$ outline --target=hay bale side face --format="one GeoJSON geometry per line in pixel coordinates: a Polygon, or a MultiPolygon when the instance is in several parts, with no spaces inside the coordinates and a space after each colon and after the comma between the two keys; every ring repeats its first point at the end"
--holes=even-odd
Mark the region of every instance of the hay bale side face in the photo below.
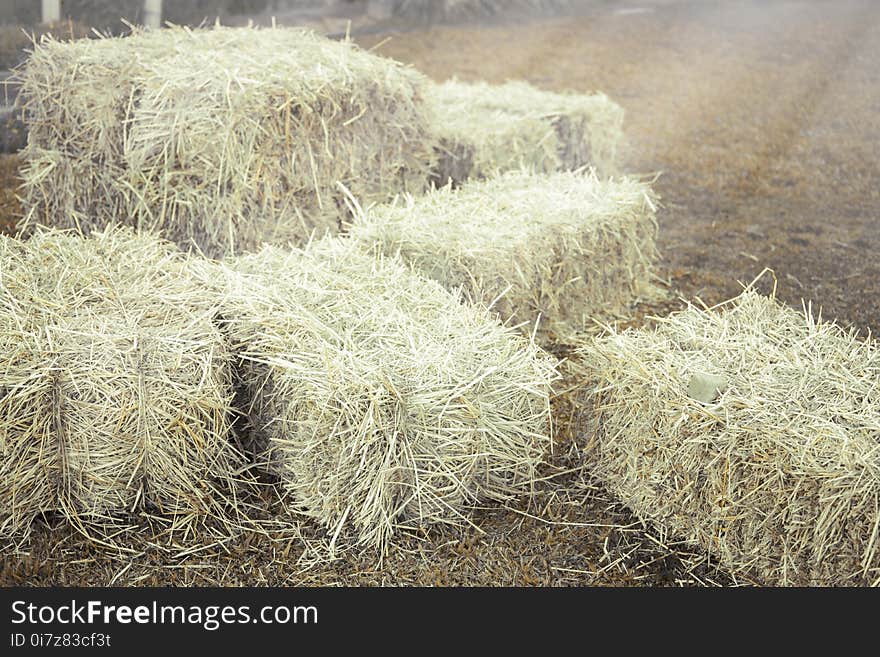
{"type": "Polygon", "coordinates": [[[615,173],[618,146],[622,138],[623,109],[602,94],[584,95],[555,93],[539,90],[524,82],[511,82],[496,86],[480,83],[470,84],[452,80],[430,87],[426,97],[432,112],[432,127],[439,141],[438,154],[439,160],[433,181],[444,186],[449,180],[458,183],[468,178],[483,178],[500,171],[527,168],[540,172],[575,169],[589,165],[604,175],[615,173]]]}
{"type": "MultiPolygon", "coordinates": [[[[57,488],[57,482],[52,475],[55,469],[42,466],[51,461],[54,452],[53,427],[46,413],[52,402],[52,389],[50,380],[42,376],[31,354],[35,353],[34,338],[29,332],[15,332],[11,322],[4,321],[0,331],[0,348],[4,357],[0,374],[0,537],[19,537],[27,535],[31,518],[47,509],[47,501],[52,500],[57,488]]],[[[7,319],[5,313],[0,313],[0,321],[7,319]]]]}
{"type": "Polygon", "coordinates": [[[19,75],[31,137],[24,156],[29,164],[24,173],[26,202],[24,227],[45,223],[89,230],[121,219],[141,229],[159,230],[186,249],[195,245],[211,256],[256,249],[263,242],[305,242],[312,232],[336,232],[345,209],[340,182],[362,201],[380,200],[400,191],[422,191],[435,154],[421,95],[426,79],[404,66],[303,30],[217,29],[209,30],[170,29],[136,34],[128,38],[42,43],[19,75]]]}
{"type": "Polygon", "coordinates": [[[630,180],[602,181],[595,176],[566,172],[547,175],[513,172],[484,181],[470,181],[458,189],[446,187],[407,202],[372,207],[351,228],[351,235],[389,255],[399,253],[405,262],[449,289],[461,288],[470,299],[492,307],[506,323],[519,326],[529,334],[537,327],[542,340],[564,340],[592,325],[592,319],[607,319],[624,314],[635,299],[652,293],[651,274],[656,257],[655,197],[647,185],[630,180]]]}
{"type": "Polygon", "coordinates": [[[80,516],[96,516],[144,507],[158,509],[161,513],[208,515],[216,502],[213,484],[237,466],[228,444],[229,366],[217,329],[209,319],[189,325],[169,325],[166,318],[98,316],[92,313],[65,320],[52,328],[55,360],[53,370],[54,410],[64,496],[70,501],[61,507],[75,509],[80,516]]]}
{"type": "Polygon", "coordinates": [[[84,239],[53,231],[40,232],[26,242],[5,238],[0,242],[0,371],[0,519],[3,535],[19,538],[26,535],[33,515],[58,510],[78,524],[87,522],[100,532],[115,514],[146,508],[176,515],[175,525],[216,513],[220,507],[218,487],[233,486],[233,472],[241,466],[241,457],[228,441],[231,378],[229,357],[204,290],[195,286],[182,258],[165,243],[117,229],[84,239]]]}
{"type": "Polygon", "coordinates": [[[877,498],[880,494],[880,465],[877,428],[880,424],[880,401],[876,389],[880,352],[874,342],[864,342],[832,325],[801,315],[748,291],[723,312],[690,309],[659,321],[656,329],[625,332],[595,341],[581,352],[596,382],[599,437],[594,470],[607,486],[640,516],[716,554],[727,567],[770,585],[837,585],[876,584],[880,575],[877,498]],[[704,404],[687,395],[695,377],[721,382],[711,403],[704,404]]]}
{"type": "Polygon", "coordinates": [[[307,251],[290,253],[270,248],[239,260],[227,275],[229,330],[245,363],[244,381],[252,399],[251,422],[261,430],[266,451],[259,459],[270,463],[297,505],[332,531],[354,532],[361,544],[383,547],[398,528],[463,522],[468,510],[481,501],[507,499],[529,490],[549,441],[549,387],[555,376],[555,362],[537,348],[503,328],[485,312],[464,305],[437,284],[414,275],[395,261],[368,256],[353,242],[335,239],[313,244],[307,251]]]}

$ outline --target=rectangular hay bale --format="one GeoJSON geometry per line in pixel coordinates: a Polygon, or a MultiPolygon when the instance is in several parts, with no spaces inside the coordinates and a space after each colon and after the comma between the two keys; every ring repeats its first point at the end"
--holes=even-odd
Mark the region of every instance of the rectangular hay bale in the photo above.
{"type": "Polygon", "coordinates": [[[585,345],[581,352],[596,393],[597,433],[594,471],[607,487],[639,516],[712,553],[729,569],[766,585],[860,585],[880,583],[880,506],[880,351],[877,344],[812,316],[808,310],[802,315],[750,290],[717,311],[692,307],[656,321],[656,327],[609,335],[585,345]]]}
{"type": "Polygon", "coordinates": [[[258,437],[253,441],[258,461],[276,475],[296,506],[328,528],[332,536],[352,536],[357,543],[382,549],[400,528],[419,529],[435,523],[463,523],[470,508],[489,500],[506,500],[530,490],[550,441],[549,393],[556,374],[554,359],[504,327],[484,311],[464,304],[436,283],[411,273],[399,261],[369,255],[353,239],[327,238],[299,252],[270,247],[220,267],[221,277],[211,264],[204,275],[215,284],[222,279],[225,291],[224,312],[231,341],[243,363],[240,382],[249,401],[249,417],[258,437]]]}
{"type": "Polygon", "coordinates": [[[169,514],[174,527],[217,514],[243,460],[228,437],[231,396],[231,364],[223,339],[215,324],[211,303],[188,275],[184,260],[164,242],[114,229],[85,239],[56,231],[39,231],[28,242],[0,236],[0,535],[18,542],[28,535],[32,518],[43,512],[59,512],[78,527],[103,536],[118,515],[142,509],[169,514]]]}
{"type": "Polygon", "coordinates": [[[631,179],[601,180],[594,175],[571,172],[548,174],[512,172],[482,181],[471,181],[456,189],[447,186],[417,198],[371,207],[354,221],[350,234],[388,255],[399,254],[412,268],[452,289],[461,288],[469,299],[491,306],[505,322],[520,326],[528,334],[537,329],[542,339],[564,340],[592,325],[592,319],[607,319],[624,313],[635,300],[652,292],[652,269],[656,256],[655,197],[648,185],[631,179]]]}
{"type": "Polygon", "coordinates": [[[349,42],[335,42],[303,29],[218,28],[194,30],[175,28],[135,33],[126,37],[59,42],[44,38],[18,74],[30,138],[24,156],[24,228],[40,224],[89,230],[116,222],[159,232],[185,249],[195,246],[211,257],[257,249],[262,243],[305,243],[313,233],[336,232],[345,209],[340,184],[364,200],[384,199],[400,191],[418,192],[426,185],[434,151],[422,97],[424,77],[401,64],[364,52],[349,42]]]}
{"type": "Polygon", "coordinates": [[[501,85],[491,85],[482,82],[466,83],[453,79],[429,87],[426,97],[431,113],[431,128],[439,142],[437,164],[433,180],[439,187],[450,181],[459,183],[469,178],[483,178],[500,171],[527,168],[540,172],[576,169],[590,165],[603,176],[615,173],[618,147],[622,137],[623,109],[603,94],[556,93],[537,89],[523,81],[511,81],[501,85]]]}

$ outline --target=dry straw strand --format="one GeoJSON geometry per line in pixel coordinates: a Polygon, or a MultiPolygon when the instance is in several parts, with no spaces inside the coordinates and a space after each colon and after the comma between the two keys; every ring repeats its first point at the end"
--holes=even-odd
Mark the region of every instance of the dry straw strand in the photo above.
{"type": "Polygon", "coordinates": [[[750,289],[719,309],[690,308],[658,320],[652,329],[629,330],[588,342],[580,352],[595,387],[598,435],[594,471],[618,497],[639,515],[717,556],[726,567],[769,585],[847,585],[876,583],[880,574],[878,531],[880,488],[880,398],[880,352],[876,343],[813,316],[808,307],[802,315],[750,289]],[[705,404],[687,395],[695,376],[718,382],[713,400],[705,404]]]}
{"type": "Polygon", "coordinates": [[[464,523],[469,509],[485,501],[505,500],[529,491],[550,441],[549,392],[556,373],[554,360],[530,342],[503,327],[484,309],[466,305],[434,282],[415,275],[396,260],[367,254],[353,239],[329,238],[293,252],[271,247],[227,265],[206,265],[205,278],[224,288],[223,312],[232,344],[243,362],[240,384],[250,400],[249,417],[257,435],[253,443],[259,461],[278,476],[294,504],[326,527],[337,543],[352,535],[359,544],[385,549],[396,530],[425,528],[433,523],[464,523]]]}
{"type": "Polygon", "coordinates": [[[453,290],[462,289],[467,298],[491,306],[504,321],[530,334],[537,328],[542,341],[564,341],[602,321],[624,315],[637,299],[653,296],[652,271],[657,256],[655,211],[658,200],[647,184],[632,179],[602,180],[592,173],[562,172],[542,175],[519,170],[480,181],[470,181],[455,190],[450,185],[417,198],[408,197],[391,204],[375,206],[358,216],[351,228],[351,235],[389,255],[399,254],[413,269],[453,290]]]}

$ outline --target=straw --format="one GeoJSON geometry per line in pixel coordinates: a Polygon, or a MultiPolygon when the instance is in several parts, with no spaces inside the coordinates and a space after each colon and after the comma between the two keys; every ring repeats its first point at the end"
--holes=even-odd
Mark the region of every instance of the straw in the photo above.
{"type": "Polygon", "coordinates": [[[385,199],[399,191],[419,192],[425,185],[434,154],[421,97],[425,78],[400,64],[365,52],[348,42],[335,42],[302,29],[219,28],[194,30],[175,28],[134,33],[126,38],[101,38],[62,43],[44,37],[17,76],[30,138],[24,153],[24,231],[41,224],[90,230],[117,222],[160,232],[186,250],[194,247],[213,257],[256,249],[263,243],[305,243],[314,233],[337,232],[345,207],[338,182],[364,202],[385,199]]]}
{"type": "Polygon", "coordinates": [[[581,351],[591,382],[598,416],[594,471],[615,495],[641,517],[716,556],[727,568],[767,585],[849,585],[877,583],[880,576],[880,506],[880,397],[878,391],[880,352],[876,344],[813,316],[808,306],[802,315],[748,289],[743,295],[717,309],[690,308],[657,321],[655,328],[626,331],[588,342],[581,351]]]}
{"type": "Polygon", "coordinates": [[[0,534],[18,540],[26,538],[34,515],[57,511],[82,530],[109,537],[115,524],[129,513],[142,510],[172,515],[175,530],[202,518],[219,515],[243,461],[228,439],[231,394],[230,357],[215,323],[212,302],[188,275],[184,260],[168,244],[118,228],[85,239],[56,231],[38,231],[29,242],[0,237],[0,534]]]}
{"type": "Polygon", "coordinates": [[[439,141],[438,162],[434,180],[440,187],[450,180],[457,183],[471,177],[485,177],[499,171],[528,168],[541,172],[572,170],[589,165],[605,176],[615,173],[618,146],[622,138],[623,109],[603,94],[555,93],[538,89],[522,81],[513,81],[500,85],[460,82],[453,79],[428,88],[427,101],[432,112],[431,128],[439,141]]]}
{"type": "Polygon", "coordinates": [[[435,523],[464,524],[471,509],[484,502],[507,500],[530,491],[542,458],[550,444],[550,385],[556,376],[554,360],[530,342],[501,326],[486,310],[465,304],[436,283],[413,274],[395,260],[367,255],[355,241],[330,237],[299,252],[269,247],[228,265],[205,265],[204,278],[223,288],[222,310],[230,340],[242,362],[239,384],[249,402],[247,412],[255,433],[250,445],[262,467],[278,476],[296,506],[326,527],[334,545],[349,540],[384,551],[396,531],[424,529],[435,523]]]}
{"type": "Polygon", "coordinates": [[[647,184],[631,179],[601,180],[591,173],[534,174],[527,172],[512,172],[482,181],[469,181],[456,190],[448,186],[417,198],[407,197],[393,204],[374,206],[357,218],[350,231],[354,237],[390,256],[398,253],[413,269],[453,290],[462,289],[466,297],[492,307],[505,322],[529,334],[535,331],[543,342],[571,340],[576,333],[595,328],[597,322],[625,316],[636,301],[653,295],[652,270],[657,257],[655,209],[658,200],[647,184]]]}

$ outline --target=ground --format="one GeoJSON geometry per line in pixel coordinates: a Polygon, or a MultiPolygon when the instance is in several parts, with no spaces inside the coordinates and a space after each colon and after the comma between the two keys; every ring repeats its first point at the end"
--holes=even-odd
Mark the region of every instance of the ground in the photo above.
{"type": "MultiPolygon", "coordinates": [[[[590,2],[580,16],[495,25],[447,26],[367,35],[355,39],[380,53],[410,63],[436,79],[524,79],[547,90],[604,91],[626,108],[628,145],[623,163],[627,172],[660,176],[654,185],[664,200],[660,215],[661,274],[679,296],[715,302],[729,298],[766,268],[773,269],[779,298],[798,308],[804,299],[823,309],[823,315],[864,332],[880,330],[880,231],[880,4],[869,1],[707,1],[590,2]]],[[[62,526],[40,527],[28,555],[3,555],[0,583],[117,584],[145,583],[220,584],[605,584],[620,585],[725,584],[740,582],[650,527],[644,528],[580,471],[565,473],[578,465],[568,398],[556,401],[561,436],[549,478],[535,500],[479,513],[472,528],[442,531],[408,539],[381,564],[368,556],[346,555],[329,565],[307,566],[299,538],[254,533],[207,554],[171,555],[141,540],[133,557],[88,549],[77,535],[62,526]]],[[[19,206],[6,200],[12,183],[7,166],[0,204],[3,225],[19,206]]]]}

